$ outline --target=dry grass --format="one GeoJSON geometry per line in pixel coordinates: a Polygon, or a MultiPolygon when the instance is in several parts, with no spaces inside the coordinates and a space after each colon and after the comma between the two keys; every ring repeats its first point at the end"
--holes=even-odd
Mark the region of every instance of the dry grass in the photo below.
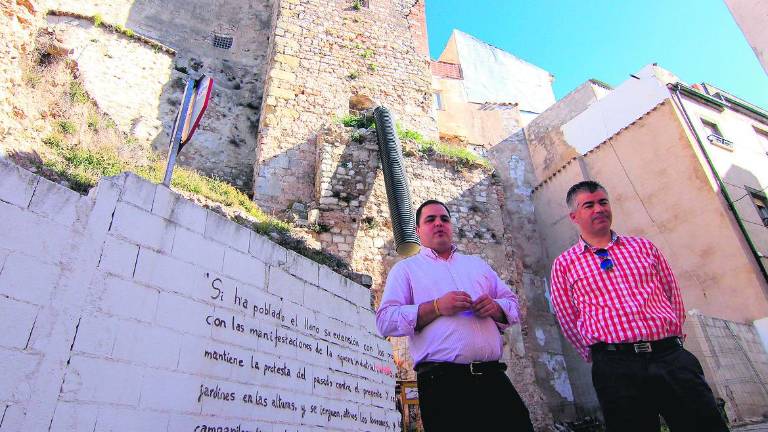
{"type": "MultiPolygon", "coordinates": [[[[82,83],[76,78],[77,68],[70,60],[45,55],[51,35],[43,34],[38,40],[38,53],[26,63],[23,73],[24,86],[16,91],[18,97],[29,102],[25,104],[30,112],[25,113],[29,125],[24,137],[17,138],[26,145],[6,149],[9,158],[19,165],[84,194],[104,176],[113,176],[125,171],[133,172],[155,183],[161,182],[165,169],[165,157],[154,152],[131,135],[119,130],[112,118],[100,110],[88,95],[82,83]]],[[[343,273],[349,270],[349,266],[339,258],[308,246],[302,238],[302,231],[283,221],[266,214],[245,194],[228,183],[201,174],[193,170],[176,166],[171,187],[204,203],[216,203],[211,208],[258,232],[271,237],[274,241],[311,259],[330,266],[343,273]]]]}

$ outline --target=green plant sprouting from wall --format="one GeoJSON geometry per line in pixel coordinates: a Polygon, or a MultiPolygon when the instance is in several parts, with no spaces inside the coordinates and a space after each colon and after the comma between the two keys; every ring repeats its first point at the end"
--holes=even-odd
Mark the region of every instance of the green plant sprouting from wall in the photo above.
{"type": "Polygon", "coordinates": [[[352,7],[354,10],[359,11],[362,9],[363,5],[362,0],[353,0],[352,7]]]}
{"type": "Polygon", "coordinates": [[[349,114],[337,119],[337,122],[341,124],[346,127],[362,128],[367,129],[374,126],[374,121],[372,117],[362,116],[363,115],[358,116],[349,114]]]}
{"type": "Polygon", "coordinates": [[[362,58],[366,59],[370,59],[371,58],[375,55],[375,51],[369,48],[366,48],[359,53],[359,54],[362,58]]]}
{"type": "Polygon", "coordinates": [[[425,156],[436,156],[454,164],[458,168],[479,168],[488,170],[492,170],[492,166],[489,160],[474,153],[467,149],[442,143],[437,141],[425,139],[422,134],[416,131],[402,128],[396,123],[396,131],[399,138],[404,141],[409,141],[418,145],[418,151],[425,156]]]}

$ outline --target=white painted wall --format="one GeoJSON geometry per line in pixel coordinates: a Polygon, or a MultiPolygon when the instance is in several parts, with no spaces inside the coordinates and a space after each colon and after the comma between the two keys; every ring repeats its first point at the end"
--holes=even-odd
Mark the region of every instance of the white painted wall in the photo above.
{"type": "Polygon", "coordinates": [[[550,73],[536,66],[519,59],[513,55],[458,30],[454,30],[452,37],[455,43],[464,78],[464,84],[469,102],[477,103],[494,102],[502,103],[506,102],[517,103],[521,111],[540,113],[556,102],[551,85],[554,78],[550,73]]]}
{"type": "Polygon", "coordinates": [[[654,66],[648,65],[635,74],[637,78],[631,78],[625,81],[604,97],[561,127],[566,141],[580,153],[585,154],[610,137],[649,111],[663,100],[670,97],[668,90],[656,75],[654,66]]]}
{"type": "Polygon", "coordinates": [[[167,190],[128,173],[104,180],[86,198],[0,159],[0,329],[0,409],[4,410],[0,430],[103,431],[201,431],[203,426],[241,431],[354,430],[395,430],[399,417],[394,405],[394,366],[389,343],[376,336],[369,290],[167,190]]]}

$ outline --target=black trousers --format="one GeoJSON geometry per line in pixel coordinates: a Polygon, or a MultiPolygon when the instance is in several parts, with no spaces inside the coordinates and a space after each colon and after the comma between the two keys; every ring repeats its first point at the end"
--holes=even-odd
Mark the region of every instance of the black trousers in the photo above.
{"type": "Polygon", "coordinates": [[[659,414],[663,417],[672,432],[720,432],[729,430],[719,412],[712,391],[705,381],[702,366],[693,354],[681,347],[675,347],[663,352],[643,353],[601,351],[593,352],[592,379],[606,422],[608,432],[659,432],[659,414]]]}
{"type": "Polygon", "coordinates": [[[417,382],[419,393],[419,405],[425,432],[506,430],[517,432],[534,432],[528,410],[503,370],[486,371],[481,375],[472,375],[468,372],[452,370],[448,371],[436,369],[417,374],[417,382]]]}

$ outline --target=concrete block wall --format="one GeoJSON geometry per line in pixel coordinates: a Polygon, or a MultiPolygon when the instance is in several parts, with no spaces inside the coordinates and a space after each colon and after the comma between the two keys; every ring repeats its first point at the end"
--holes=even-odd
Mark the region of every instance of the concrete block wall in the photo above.
{"type": "Polygon", "coordinates": [[[224,429],[246,431],[395,430],[400,419],[394,405],[394,366],[390,344],[375,335],[369,290],[234,223],[197,206],[169,190],[128,174],[102,180],[87,198],[0,160],[0,217],[4,225],[0,239],[0,324],[5,330],[0,338],[0,364],[5,372],[0,379],[0,431],[33,430],[71,431],[92,430],[192,431],[224,429]]]}

